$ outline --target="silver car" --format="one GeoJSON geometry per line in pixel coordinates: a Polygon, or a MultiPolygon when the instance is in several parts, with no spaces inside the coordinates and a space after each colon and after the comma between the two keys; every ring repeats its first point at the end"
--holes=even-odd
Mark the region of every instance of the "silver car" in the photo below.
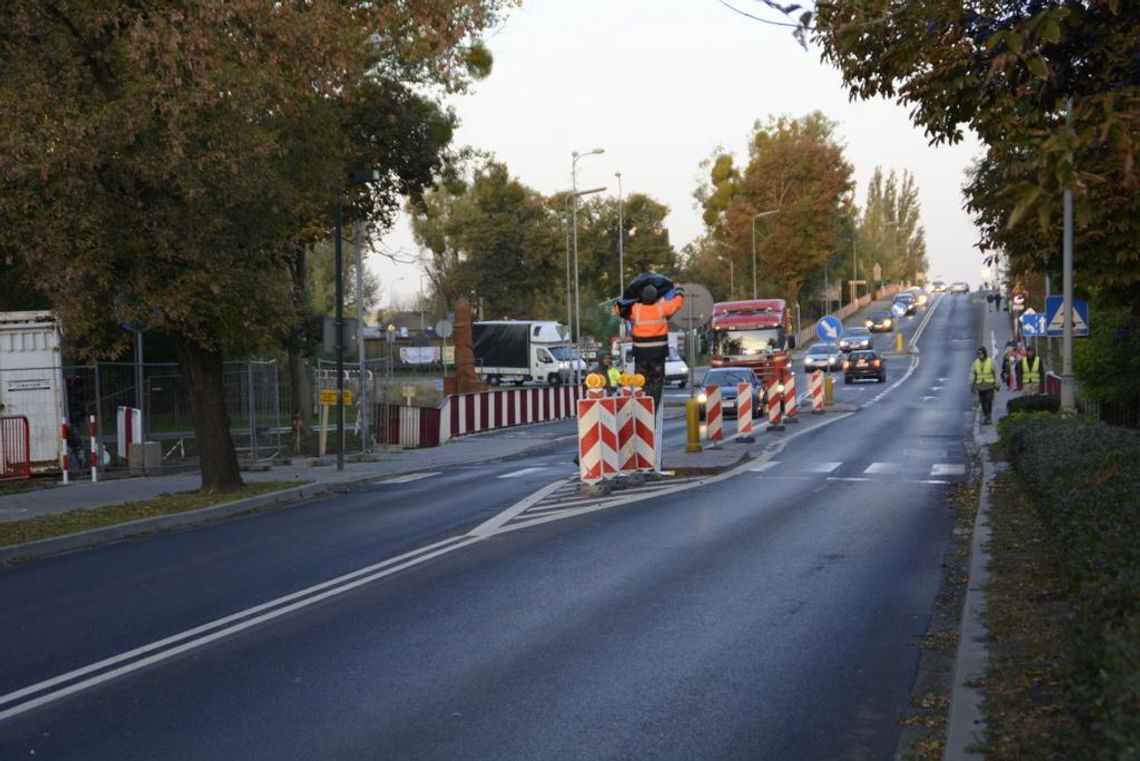
{"type": "Polygon", "coordinates": [[[804,356],[803,365],[805,372],[809,373],[815,370],[837,370],[841,368],[843,359],[841,350],[836,343],[817,343],[808,348],[804,356]]]}

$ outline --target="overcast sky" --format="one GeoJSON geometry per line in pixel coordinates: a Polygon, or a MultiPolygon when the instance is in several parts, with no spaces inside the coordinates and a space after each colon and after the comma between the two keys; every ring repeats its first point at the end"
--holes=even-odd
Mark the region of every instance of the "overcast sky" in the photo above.
{"type": "MultiPolygon", "coordinates": [[[[621,171],[623,195],[643,192],[668,205],[670,238],[677,251],[702,233],[702,223],[692,195],[702,178],[699,164],[721,146],[745,163],[753,122],[784,113],[797,118],[818,109],[838,124],[836,133],[855,172],[857,206],[863,207],[867,184],[876,166],[915,174],[932,278],[979,283],[982,258],[975,246],[978,234],[963,207],[964,170],[981,151],[973,136],[955,146],[930,147],[922,132],[910,124],[905,107],[884,100],[850,102],[836,70],[821,63],[818,48],[801,49],[789,30],[749,20],[714,0],[525,0],[487,40],[495,60],[492,75],[453,103],[462,121],[455,142],[492,152],[521,182],[547,195],[571,186],[571,154],[602,147],[606,153],[578,160],[578,188],[605,186],[617,198],[616,172],[621,171]]],[[[396,264],[376,253],[368,261],[381,280],[384,306],[395,297],[415,296],[421,286],[419,264],[396,264]]],[[[419,254],[404,221],[379,246],[408,260],[419,254]]],[[[735,0],[733,6],[775,20],[783,20],[751,0],[735,0]]]]}

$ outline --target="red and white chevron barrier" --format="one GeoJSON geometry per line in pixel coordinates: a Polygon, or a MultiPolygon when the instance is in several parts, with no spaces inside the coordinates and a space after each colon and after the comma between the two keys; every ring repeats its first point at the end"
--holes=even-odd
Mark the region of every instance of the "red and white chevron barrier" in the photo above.
{"type": "Polygon", "coordinates": [[[605,478],[610,478],[618,474],[617,398],[605,397],[605,389],[590,389],[586,398],[577,402],[580,478],[584,483],[594,484],[605,478]]]}
{"type": "Polygon", "coordinates": [[[723,416],[722,397],[720,387],[715,385],[710,385],[705,388],[706,398],[706,438],[717,446],[723,439],[723,416]]]}
{"type": "Polygon", "coordinates": [[[766,397],[767,403],[768,422],[767,431],[777,431],[784,430],[782,410],[783,400],[779,382],[774,380],[768,384],[766,397]]]}
{"type": "Polygon", "coordinates": [[[98,481],[98,473],[99,459],[98,452],[96,419],[94,415],[89,415],[88,429],[90,440],[90,457],[91,479],[93,483],[98,481]]]}
{"type": "Polygon", "coordinates": [[[743,442],[753,442],[753,386],[749,383],[739,383],[737,397],[737,440],[743,442]]]}
{"type": "Polygon", "coordinates": [[[811,384],[812,414],[823,414],[825,411],[824,396],[824,372],[817,370],[811,374],[811,384]]]}
{"type": "Polygon", "coordinates": [[[785,422],[790,423],[799,423],[795,384],[795,373],[788,372],[784,381],[784,414],[785,422]]]}
{"type": "Polygon", "coordinates": [[[69,426],[65,417],[61,422],[60,433],[60,463],[62,474],[62,484],[67,485],[69,482],[69,459],[68,448],[69,426]]]}
{"type": "Polygon", "coordinates": [[[643,396],[639,390],[632,399],[633,421],[633,448],[634,460],[625,464],[632,470],[654,470],[656,466],[656,412],[653,397],[643,396]]]}

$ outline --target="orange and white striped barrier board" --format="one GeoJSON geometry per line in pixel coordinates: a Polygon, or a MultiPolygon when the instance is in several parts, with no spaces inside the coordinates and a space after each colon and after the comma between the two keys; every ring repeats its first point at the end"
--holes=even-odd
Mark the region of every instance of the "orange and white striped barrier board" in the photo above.
{"type": "Polygon", "coordinates": [[[642,395],[639,389],[633,400],[633,411],[634,427],[633,436],[635,461],[631,464],[634,470],[656,470],[656,411],[654,401],[652,397],[642,395]]]}
{"type": "Polygon", "coordinates": [[[782,406],[783,400],[779,382],[774,380],[768,385],[766,395],[768,419],[769,423],[767,427],[767,431],[775,431],[784,430],[782,411],[782,406]]]}
{"type": "Polygon", "coordinates": [[[799,423],[795,384],[795,377],[794,373],[788,372],[784,384],[784,414],[785,422],[790,423],[799,423]]]}
{"type": "Polygon", "coordinates": [[[706,388],[706,438],[716,444],[723,440],[723,411],[720,387],[715,385],[711,385],[706,388]]]}
{"type": "Polygon", "coordinates": [[[825,411],[824,396],[824,372],[817,370],[811,374],[811,384],[812,414],[823,414],[825,411]]]}
{"type": "Polygon", "coordinates": [[[752,441],[753,427],[753,386],[749,383],[739,383],[737,387],[737,438],[742,441],[752,441]]]}
{"type": "Polygon", "coordinates": [[[588,484],[594,484],[605,478],[610,478],[618,473],[617,408],[617,399],[605,396],[604,389],[591,388],[587,392],[587,398],[578,401],[579,466],[581,480],[588,484]]]}

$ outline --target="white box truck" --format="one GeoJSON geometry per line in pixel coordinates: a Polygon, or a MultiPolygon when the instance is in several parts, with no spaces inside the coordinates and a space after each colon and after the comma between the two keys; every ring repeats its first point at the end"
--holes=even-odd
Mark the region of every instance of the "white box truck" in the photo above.
{"type": "Polygon", "coordinates": [[[66,413],[66,397],[62,366],[60,325],[51,311],[0,312],[0,416],[22,416],[28,419],[30,438],[30,460],[34,471],[58,467],[60,448],[60,427],[66,413]]]}
{"type": "Polygon", "coordinates": [[[474,322],[472,329],[473,346],[476,373],[491,386],[511,382],[520,385],[531,380],[553,386],[572,382],[576,364],[581,373],[585,374],[585,363],[575,355],[566,327],[555,321],[524,321],[504,320],[474,322]]]}

